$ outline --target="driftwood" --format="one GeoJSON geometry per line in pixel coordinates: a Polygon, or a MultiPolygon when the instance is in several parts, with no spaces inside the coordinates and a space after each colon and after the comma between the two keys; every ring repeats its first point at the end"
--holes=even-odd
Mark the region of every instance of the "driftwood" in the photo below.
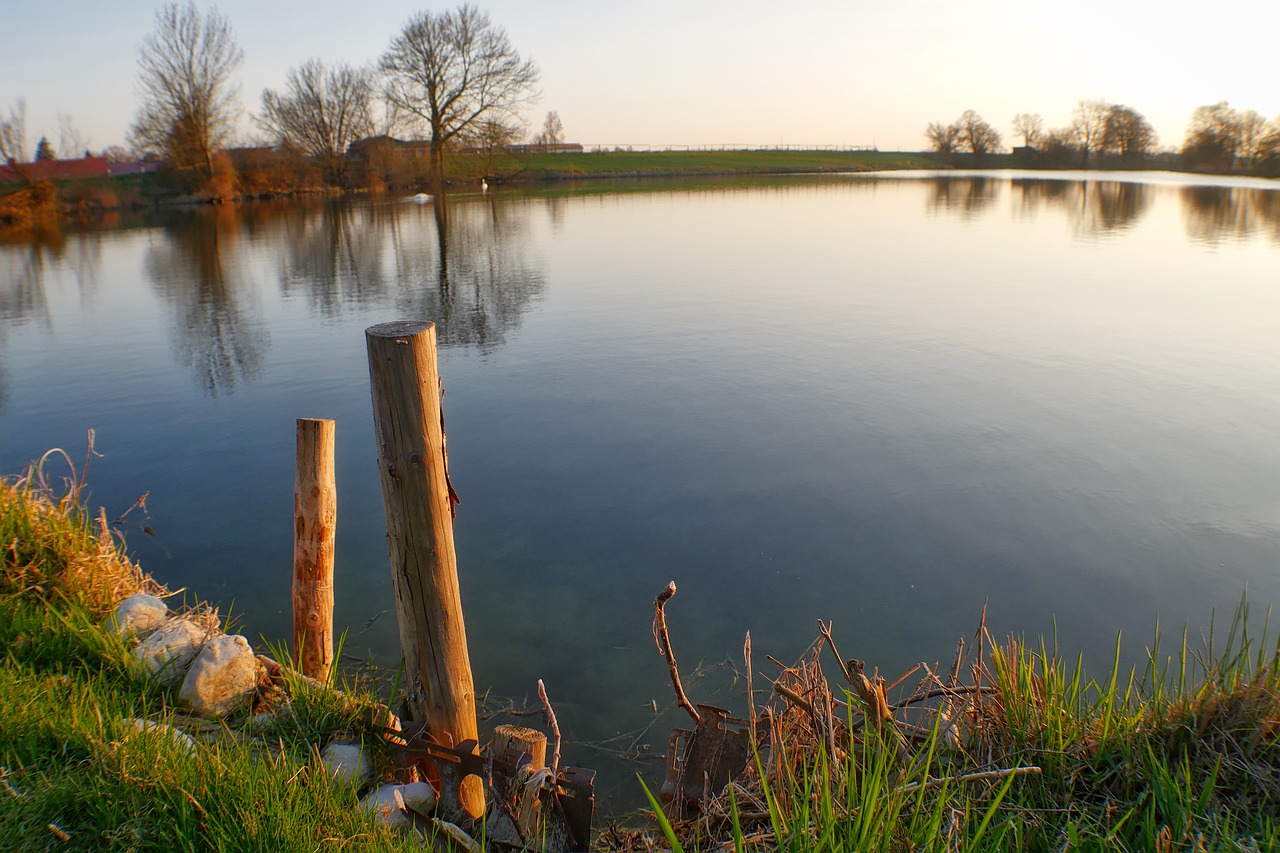
{"type": "Polygon", "coordinates": [[[678,667],[669,639],[664,610],[666,604],[677,592],[675,581],[671,581],[668,585],[657,597],[654,602],[655,614],[653,624],[653,635],[659,651],[666,659],[678,705],[687,711],[696,725],[700,719],[698,711],[687,697],[681,683],[678,667]]]}

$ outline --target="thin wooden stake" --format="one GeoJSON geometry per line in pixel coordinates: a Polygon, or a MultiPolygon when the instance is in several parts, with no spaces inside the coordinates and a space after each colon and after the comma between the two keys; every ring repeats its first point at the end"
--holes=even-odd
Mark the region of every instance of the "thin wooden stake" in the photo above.
{"type": "MultiPolygon", "coordinates": [[[[433,738],[454,747],[479,740],[474,691],[458,579],[440,397],[435,328],[433,323],[408,321],[376,325],[365,330],[381,482],[387,522],[394,589],[409,705],[415,719],[426,723],[433,738]]],[[[477,776],[467,776],[459,787],[460,808],[474,819],[484,814],[484,784],[477,776]]]]}
{"type": "Polygon", "coordinates": [[[296,450],[294,570],[292,589],[294,652],[294,663],[304,675],[323,681],[327,678],[333,659],[334,566],[336,522],[336,494],[334,457],[335,423],[332,419],[297,419],[296,450]]]}
{"type": "Polygon", "coordinates": [[[696,725],[700,720],[700,714],[688,699],[683,689],[674,653],[671,647],[666,623],[664,609],[666,602],[674,596],[677,590],[675,582],[671,581],[655,600],[655,615],[652,628],[655,641],[659,650],[666,660],[676,696],[678,705],[686,710],[696,725]]]}
{"type": "Polygon", "coordinates": [[[561,747],[561,735],[556,716],[548,697],[542,679],[538,679],[537,684],[538,695],[543,705],[548,725],[551,729],[554,738],[553,747],[553,756],[551,764],[551,771],[553,778],[558,772],[561,747]]]}

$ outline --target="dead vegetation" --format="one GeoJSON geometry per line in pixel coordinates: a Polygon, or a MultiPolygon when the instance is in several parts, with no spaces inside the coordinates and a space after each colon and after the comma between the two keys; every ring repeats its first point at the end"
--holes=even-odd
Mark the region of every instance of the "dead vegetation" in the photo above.
{"type": "MultiPolygon", "coordinates": [[[[856,659],[841,657],[831,624],[818,623],[819,637],[794,664],[753,656],[749,633],[743,649],[750,717],[738,720],[723,710],[686,699],[666,627],[664,607],[676,592],[673,583],[655,601],[654,636],[668,664],[678,704],[688,712],[694,728],[674,732],[655,817],[673,849],[822,849],[932,850],[999,849],[1010,843],[1064,850],[1103,843],[1110,849],[1193,849],[1214,839],[1230,843],[1201,849],[1270,849],[1258,839],[1275,839],[1280,792],[1280,681],[1276,676],[1277,647],[1249,636],[1247,604],[1236,613],[1223,648],[1192,652],[1184,639],[1171,655],[1161,657],[1158,635],[1144,667],[1122,670],[1119,653],[1105,680],[1089,681],[1078,658],[1070,665],[1043,643],[1031,651],[1014,637],[997,644],[981,618],[973,637],[959,642],[946,667],[921,663],[891,682],[856,659]]],[[[601,845],[614,850],[654,849],[652,835],[610,827],[601,838],[601,845]]]]}

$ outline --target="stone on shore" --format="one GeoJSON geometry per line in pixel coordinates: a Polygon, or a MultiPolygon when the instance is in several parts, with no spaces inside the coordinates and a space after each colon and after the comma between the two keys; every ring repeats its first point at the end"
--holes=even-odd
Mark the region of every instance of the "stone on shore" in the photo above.
{"type": "Polygon", "coordinates": [[[372,764],[366,751],[358,744],[329,743],[321,752],[321,762],[327,776],[335,781],[360,785],[372,778],[372,764]]]}
{"type": "Polygon", "coordinates": [[[167,620],[136,647],[133,652],[135,658],[150,677],[163,687],[170,687],[180,682],[207,639],[206,632],[189,619],[179,617],[167,620]]]}
{"type": "Polygon", "coordinates": [[[194,714],[203,717],[219,717],[240,709],[251,699],[258,682],[257,659],[248,641],[241,635],[222,635],[209,641],[192,664],[179,691],[179,702],[194,714]]]}
{"type": "Polygon", "coordinates": [[[162,624],[169,614],[167,606],[163,600],[156,596],[144,593],[138,593],[128,597],[118,605],[111,623],[116,632],[122,634],[133,634],[142,639],[149,635],[162,624]]]}
{"type": "Polygon", "coordinates": [[[436,795],[430,784],[424,781],[400,785],[387,783],[379,786],[364,797],[361,802],[363,807],[374,814],[381,824],[394,827],[407,826],[413,822],[405,809],[406,807],[424,816],[430,816],[436,802],[436,795]]]}
{"type": "Polygon", "coordinates": [[[123,720],[124,727],[137,733],[168,739],[189,754],[195,752],[197,744],[190,736],[178,729],[165,723],[137,718],[123,720]]]}

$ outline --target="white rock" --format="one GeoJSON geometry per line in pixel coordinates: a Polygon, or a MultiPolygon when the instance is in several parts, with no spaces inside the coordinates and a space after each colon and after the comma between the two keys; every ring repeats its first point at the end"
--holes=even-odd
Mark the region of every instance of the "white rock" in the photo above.
{"type": "Polygon", "coordinates": [[[368,755],[358,744],[329,743],[321,752],[321,762],[327,776],[339,782],[361,784],[372,777],[372,766],[368,755]]]}
{"type": "Polygon", "coordinates": [[[258,680],[257,661],[249,642],[241,635],[222,635],[209,641],[192,664],[179,691],[179,702],[197,715],[207,717],[221,716],[238,709],[248,702],[256,688],[258,680]]]}
{"type": "Polygon", "coordinates": [[[173,618],[166,621],[135,648],[132,653],[145,672],[161,685],[167,687],[179,683],[207,639],[206,633],[192,621],[184,618],[173,618]]]}
{"type": "Polygon", "coordinates": [[[124,634],[132,633],[144,639],[163,623],[169,613],[167,606],[163,600],[156,596],[143,593],[138,593],[128,597],[118,605],[112,620],[112,626],[117,633],[124,634]]]}
{"type": "Polygon", "coordinates": [[[123,727],[138,733],[167,738],[189,754],[194,752],[197,748],[197,744],[189,735],[174,727],[164,723],[136,718],[132,718],[123,720],[123,727]]]}
{"type": "Polygon", "coordinates": [[[361,800],[362,807],[373,814],[376,820],[383,825],[391,827],[407,826],[411,824],[411,819],[402,807],[403,798],[397,798],[399,786],[392,784],[384,784],[373,790],[361,800]]]}
{"type": "Polygon", "coordinates": [[[436,802],[436,794],[431,785],[423,781],[400,785],[392,784],[381,784],[362,799],[362,806],[373,813],[381,823],[391,826],[408,825],[411,821],[405,810],[405,806],[424,816],[430,816],[436,802]]]}

